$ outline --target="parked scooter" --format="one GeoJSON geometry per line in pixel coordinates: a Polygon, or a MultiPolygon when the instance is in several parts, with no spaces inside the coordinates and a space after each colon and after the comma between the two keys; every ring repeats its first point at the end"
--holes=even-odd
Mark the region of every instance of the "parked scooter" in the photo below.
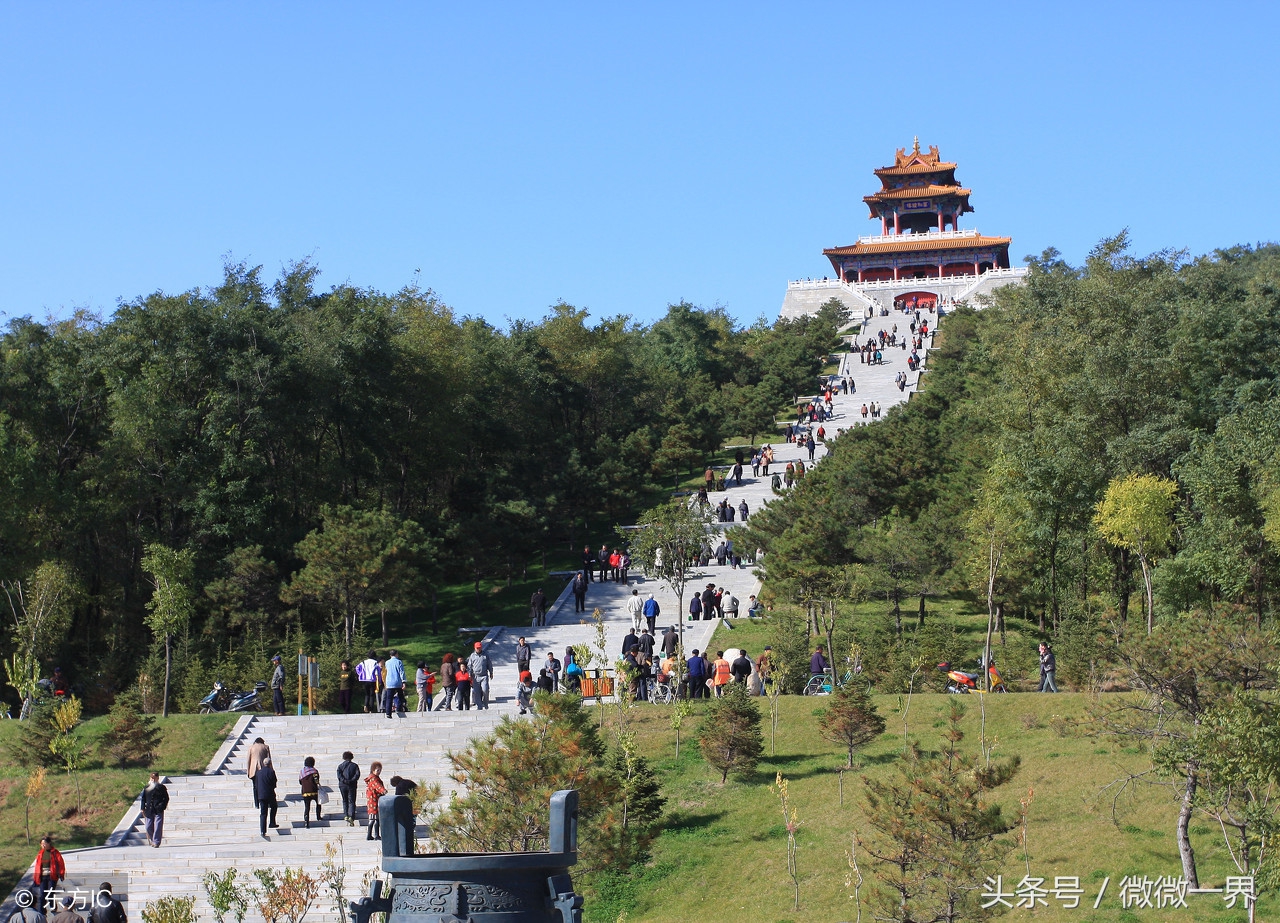
{"type": "MultiPolygon", "coordinates": [[[[948,661],[938,664],[938,670],[945,673],[950,681],[946,690],[951,693],[964,694],[985,691],[979,688],[978,683],[981,677],[981,673],[971,673],[952,668],[948,661]]],[[[992,658],[988,668],[992,692],[1004,693],[1009,691],[992,658]]]]}
{"type": "Polygon", "coordinates": [[[213,689],[199,704],[199,713],[204,714],[220,712],[244,712],[261,710],[260,697],[267,689],[267,683],[262,681],[257,682],[253,691],[245,692],[231,690],[219,681],[215,681],[213,689]]]}

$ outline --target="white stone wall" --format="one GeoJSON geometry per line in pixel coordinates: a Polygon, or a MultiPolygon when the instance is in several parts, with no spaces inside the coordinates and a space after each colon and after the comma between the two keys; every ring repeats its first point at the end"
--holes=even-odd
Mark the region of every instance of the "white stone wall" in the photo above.
{"type": "Polygon", "coordinates": [[[780,313],[780,318],[793,319],[814,314],[831,298],[836,298],[846,305],[856,318],[863,317],[868,309],[892,309],[894,298],[910,292],[923,291],[934,293],[944,300],[977,302],[978,298],[1003,285],[1021,283],[1028,270],[1021,268],[984,273],[978,277],[967,276],[938,279],[914,279],[872,283],[843,283],[837,280],[804,281],[788,283],[780,313]]]}

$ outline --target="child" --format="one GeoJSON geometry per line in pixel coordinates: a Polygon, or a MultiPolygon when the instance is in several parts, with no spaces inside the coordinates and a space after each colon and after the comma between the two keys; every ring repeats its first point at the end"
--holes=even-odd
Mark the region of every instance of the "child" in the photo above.
{"type": "Polygon", "coordinates": [[[428,712],[432,711],[434,684],[436,674],[427,670],[425,661],[418,661],[415,679],[418,696],[417,712],[428,712]]]}
{"type": "Polygon", "coordinates": [[[455,677],[456,681],[456,691],[455,695],[462,710],[471,710],[471,676],[466,666],[465,660],[458,658],[455,677]]]}
{"type": "Polygon", "coordinates": [[[522,716],[532,709],[532,701],[531,699],[533,691],[531,672],[527,670],[520,672],[519,681],[517,687],[517,702],[522,716]]]}

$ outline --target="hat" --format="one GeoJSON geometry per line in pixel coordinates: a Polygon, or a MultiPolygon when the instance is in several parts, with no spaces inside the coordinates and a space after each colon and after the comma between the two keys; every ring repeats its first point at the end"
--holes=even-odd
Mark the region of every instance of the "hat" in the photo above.
{"type": "Polygon", "coordinates": [[[771,646],[767,645],[764,648],[765,651],[771,651],[771,646]]]}
{"type": "Polygon", "coordinates": [[[482,643],[480,642],[475,642],[474,647],[477,651],[482,649],[482,643]]]}
{"type": "Polygon", "coordinates": [[[523,681],[527,679],[531,679],[531,673],[528,669],[520,672],[520,676],[519,678],[523,681]]]}
{"type": "Polygon", "coordinates": [[[271,662],[279,662],[282,660],[281,659],[280,655],[274,655],[271,662]]]}
{"type": "Polygon", "coordinates": [[[75,902],[75,898],[71,895],[65,895],[61,900],[61,906],[65,908],[71,908],[75,902]]]}

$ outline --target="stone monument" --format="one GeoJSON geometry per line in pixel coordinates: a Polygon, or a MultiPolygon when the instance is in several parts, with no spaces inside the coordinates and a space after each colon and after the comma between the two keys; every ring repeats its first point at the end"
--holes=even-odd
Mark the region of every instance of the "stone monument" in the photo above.
{"type": "Polygon", "coordinates": [[[382,881],[373,883],[370,896],[350,903],[352,923],[367,923],[374,913],[388,913],[387,923],[581,923],[582,898],[575,893],[568,870],[576,862],[578,807],[577,790],[557,791],[550,800],[548,850],[541,852],[415,854],[415,820],[409,796],[386,795],[378,802],[382,823],[382,870],[391,874],[390,895],[382,896],[382,881]]]}

